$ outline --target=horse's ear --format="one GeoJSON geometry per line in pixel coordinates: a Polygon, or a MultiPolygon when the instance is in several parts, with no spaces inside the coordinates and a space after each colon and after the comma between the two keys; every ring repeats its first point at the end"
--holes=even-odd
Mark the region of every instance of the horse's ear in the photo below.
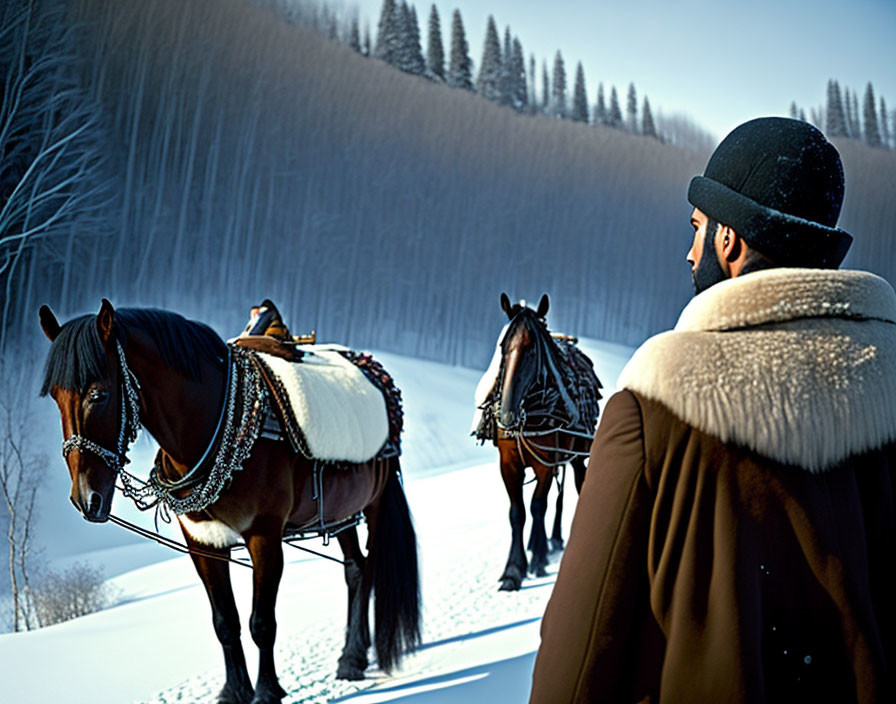
{"type": "Polygon", "coordinates": [[[544,318],[548,311],[549,307],[549,296],[545,293],[541,298],[536,312],[539,317],[544,318]]]}
{"type": "Polygon", "coordinates": [[[107,343],[113,338],[115,322],[114,319],[114,309],[112,305],[107,299],[103,298],[100,310],[97,316],[96,324],[99,335],[103,343],[107,343]]]}
{"type": "Polygon", "coordinates": [[[501,306],[504,311],[509,318],[513,318],[512,307],[509,298],[506,293],[501,292],[500,300],[501,306]]]}
{"type": "Polygon", "coordinates": [[[51,310],[48,305],[42,305],[39,311],[39,315],[41,326],[45,334],[52,343],[55,340],[61,329],[57,319],[51,310]]]}

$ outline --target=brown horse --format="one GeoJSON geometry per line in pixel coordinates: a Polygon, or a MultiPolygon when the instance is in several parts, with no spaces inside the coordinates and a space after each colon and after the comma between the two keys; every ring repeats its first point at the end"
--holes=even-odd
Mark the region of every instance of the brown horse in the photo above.
{"type": "Polygon", "coordinates": [[[99,314],[82,316],[61,326],[47,305],[40,309],[41,326],[51,342],[42,393],[52,395],[61,413],[64,439],[63,451],[72,480],[71,501],[89,522],[108,521],[117,477],[127,478],[122,470],[128,446],[142,423],[158,442],[165,461],[157,466],[159,483],[171,489],[171,500],[187,507],[200,488],[192,483],[196,468],[212,465],[212,474],[231,461],[232,475],[208,495],[209,506],[177,515],[195,567],[208,593],[215,630],[224,652],[226,680],[218,702],[279,702],[285,694],[276,675],[273,653],[276,630],[275,603],[283,566],[282,537],[291,531],[319,524],[333,525],[361,511],[367,520],[367,556],[363,555],[354,525],[338,533],[348,591],[348,619],[345,644],[338,662],[337,678],[363,679],[370,640],[367,603],[373,590],[375,625],[374,644],[378,665],[387,672],[419,644],[419,584],[415,535],[401,482],[397,456],[315,470],[315,462],[293,452],[287,442],[267,438],[259,432],[265,407],[242,387],[233,392],[231,359],[247,361],[249,353],[228,346],[208,327],[168,312],[144,309],[116,309],[104,298],[99,314]],[[253,689],[240,640],[240,624],[226,560],[233,544],[241,540],[246,545],[253,564],[253,595],[250,631],[259,651],[258,677],[253,689]],[[245,423],[232,428],[232,417],[245,423]]]}
{"type": "Polygon", "coordinates": [[[563,474],[567,463],[573,466],[576,489],[580,490],[586,471],[585,459],[588,455],[597,418],[600,383],[594,373],[590,360],[567,338],[555,338],[549,333],[544,320],[549,307],[548,295],[543,295],[536,311],[521,304],[511,305],[507,295],[502,293],[501,305],[510,321],[500,343],[502,360],[492,392],[485,406],[482,427],[492,424],[491,434],[499,450],[501,473],[510,501],[511,547],[504,571],[500,578],[500,590],[513,591],[519,589],[528,571],[540,577],[546,574],[548,546],[545,524],[548,494],[554,477],[558,476],[558,492],[550,547],[554,552],[562,549],[563,474]],[[523,546],[523,530],[526,518],[523,490],[526,467],[533,468],[536,483],[530,506],[532,524],[527,549],[533,553],[531,564],[523,546]]]}

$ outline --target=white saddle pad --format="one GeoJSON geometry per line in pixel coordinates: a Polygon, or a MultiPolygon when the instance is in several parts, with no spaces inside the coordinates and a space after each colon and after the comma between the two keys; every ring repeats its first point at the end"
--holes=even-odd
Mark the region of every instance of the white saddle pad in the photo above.
{"type": "Polygon", "coordinates": [[[338,349],[346,349],[333,345],[308,345],[299,347],[305,354],[302,362],[295,363],[263,353],[258,355],[282,384],[288,395],[297,424],[301,429],[313,458],[324,460],[362,462],[374,458],[388,438],[389,431],[387,410],[382,393],[370,382],[358,368],[339,353],[338,349]]]}
{"type": "Polygon", "coordinates": [[[500,368],[503,355],[501,346],[504,337],[509,327],[509,324],[505,324],[498,337],[493,355],[490,364],[478,383],[474,395],[474,402],[476,407],[474,413],[470,433],[473,434],[478,427],[481,419],[482,412],[479,407],[483,405],[491,394],[494,388],[500,368]]]}

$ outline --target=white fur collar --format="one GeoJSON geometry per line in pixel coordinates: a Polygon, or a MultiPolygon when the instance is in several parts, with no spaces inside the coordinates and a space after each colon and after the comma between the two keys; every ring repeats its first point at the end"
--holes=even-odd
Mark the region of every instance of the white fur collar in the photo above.
{"type": "Polygon", "coordinates": [[[851,456],[896,440],[896,295],[887,281],[867,272],[795,269],[775,269],[750,274],[717,284],[693,299],[683,312],[674,330],[652,337],[638,349],[621,374],[618,385],[664,404],[683,421],[724,441],[746,446],[762,455],[818,472],[851,456]]]}

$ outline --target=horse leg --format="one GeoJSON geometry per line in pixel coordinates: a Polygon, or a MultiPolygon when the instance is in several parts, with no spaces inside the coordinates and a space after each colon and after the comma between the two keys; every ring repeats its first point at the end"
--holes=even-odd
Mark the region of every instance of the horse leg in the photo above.
{"type": "Polygon", "coordinates": [[[275,604],[283,567],[283,557],[281,541],[282,529],[270,533],[250,535],[246,541],[247,547],[253,561],[253,603],[250,625],[252,638],[259,650],[259,669],[252,704],[278,704],[286,694],[279,684],[275,669],[273,651],[276,634],[275,604]]]}
{"type": "Polygon", "coordinates": [[[565,477],[566,467],[564,464],[560,469],[560,475],[557,482],[558,489],[552,533],[550,541],[550,548],[551,552],[558,552],[563,550],[564,544],[562,536],[562,522],[563,500],[565,485],[565,477]]]}
{"type": "Polygon", "coordinates": [[[547,495],[550,488],[553,476],[552,468],[536,464],[534,468],[537,478],[536,487],[531,501],[530,508],[532,519],[530,542],[532,546],[532,560],[529,566],[529,571],[540,577],[546,575],[547,555],[547,538],[544,525],[547,503],[547,495]]]}
{"type": "Polygon", "coordinates": [[[338,662],[337,679],[361,680],[368,665],[367,653],[371,642],[369,627],[369,603],[371,584],[365,569],[367,561],[361,550],[358,539],[357,531],[354,527],[338,533],[337,538],[344,557],[344,567],[345,579],[348,591],[348,609],[345,646],[338,662]]]}
{"type": "MultiPolygon", "coordinates": [[[[232,590],[228,562],[191,553],[194,566],[206,590],[211,605],[214,628],[218,639],[222,647],[225,661],[226,681],[218,697],[219,704],[250,704],[254,693],[249,676],[240,637],[240,626],[239,617],[232,590]]],[[[229,557],[230,549],[218,549],[197,543],[184,531],[185,540],[190,547],[209,553],[219,554],[223,558],[229,557]]]]}
{"type": "MultiPolygon", "coordinates": [[[[574,479],[577,493],[581,492],[582,485],[584,481],[586,472],[586,466],[584,456],[576,456],[571,462],[574,472],[574,479]]],[[[588,447],[583,448],[587,451],[588,447]]]]}
{"type": "Polygon", "coordinates": [[[522,485],[524,468],[519,463],[502,455],[501,462],[501,473],[511,504],[509,514],[512,536],[511,546],[507,562],[503,573],[499,580],[501,584],[499,590],[506,591],[515,591],[519,589],[527,571],[528,563],[526,552],[523,547],[523,532],[526,516],[522,485]]]}

